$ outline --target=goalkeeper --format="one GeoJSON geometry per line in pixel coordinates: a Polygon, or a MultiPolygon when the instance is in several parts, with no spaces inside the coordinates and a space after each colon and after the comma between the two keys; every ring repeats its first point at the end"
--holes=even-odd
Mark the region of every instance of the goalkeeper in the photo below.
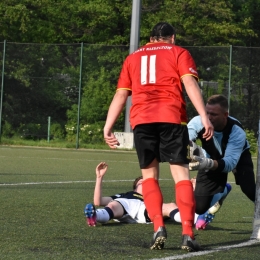
{"type": "MultiPolygon", "coordinates": [[[[188,124],[189,136],[190,140],[195,141],[200,138],[202,144],[202,148],[206,151],[206,155],[211,158],[206,158],[199,148],[195,146],[191,153],[192,161],[189,165],[190,170],[198,170],[195,192],[196,208],[196,213],[203,214],[214,204],[214,196],[218,195],[223,197],[222,201],[230,190],[225,192],[228,174],[228,172],[233,171],[236,183],[250,200],[254,202],[256,189],[255,178],[251,154],[249,150],[250,146],[246,138],[246,134],[239,121],[228,115],[228,101],[224,95],[213,95],[207,100],[206,108],[209,119],[214,127],[214,137],[207,141],[201,137],[205,129],[201,122],[200,116],[193,117],[188,124]]],[[[196,223],[196,229],[205,228],[208,220],[207,218],[200,223],[196,223]]]]}

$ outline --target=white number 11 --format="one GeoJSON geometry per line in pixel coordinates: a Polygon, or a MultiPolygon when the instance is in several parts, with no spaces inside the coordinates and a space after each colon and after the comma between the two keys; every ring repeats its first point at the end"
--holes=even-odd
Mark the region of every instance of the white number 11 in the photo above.
{"type": "MultiPolygon", "coordinates": [[[[156,61],[156,55],[153,55],[149,56],[149,73],[148,82],[151,83],[156,83],[156,65],[155,67],[156,61]]],[[[147,84],[148,65],[148,56],[146,55],[141,57],[141,85],[143,85],[147,84]]]]}

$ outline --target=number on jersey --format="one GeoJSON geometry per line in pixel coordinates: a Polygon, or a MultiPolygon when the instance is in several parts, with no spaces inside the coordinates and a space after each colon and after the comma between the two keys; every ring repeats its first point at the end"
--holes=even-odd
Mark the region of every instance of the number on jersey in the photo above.
{"type": "Polygon", "coordinates": [[[146,55],[141,57],[141,85],[146,85],[148,80],[148,83],[156,83],[156,55],[153,55],[149,56],[149,67],[148,64],[148,56],[146,55]],[[149,71],[149,75],[148,73],[149,71]]]}

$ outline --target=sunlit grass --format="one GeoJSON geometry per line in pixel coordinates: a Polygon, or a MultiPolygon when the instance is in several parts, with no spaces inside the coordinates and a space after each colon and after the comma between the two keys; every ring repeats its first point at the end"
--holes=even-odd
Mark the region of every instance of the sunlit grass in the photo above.
{"type": "MultiPolygon", "coordinates": [[[[103,194],[109,196],[119,192],[124,192],[131,189],[133,179],[140,174],[136,153],[127,151],[59,149],[49,149],[0,146],[0,192],[1,204],[0,227],[0,258],[5,260],[22,259],[83,259],[117,259],[121,260],[130,259],[147,259],[168,257],[187,254],[180,249],[181,239],[181,225],[170,222],[166,223],[168,235],[164,250],[150,251],[149,246],[153,231],[152,225],[141,225],[119,224],[111,221],[104,225],[99,224],[94,229],[86,226],[83,210],[86,203],[92,202],[95,182],[95,167],[101,161],[106,161],[109,166],[108,172],[104,179],[103,194]]],[[[237,244],[249,240],[252,233],[252,225],[254,214],[254,206],[241,191],[239,186],[235,185],[232,173],[229,173],[229,181],[232,186],[232,190],[211,225],[204,231],[196,231],[198,242],[207,250],[237,244]]],[[[252,245],[246,248],[235,248],[193,258],[202,260],[215,259],[219,260],[232,259],[258,259],[259,245],[252,245]]],[[[160,184],[166,203],[174,200],[173,182],[170,175],[168,164],[161,164],[160,184]]],[[[192,177],[197,173],[191,172],[192,177]]]]}

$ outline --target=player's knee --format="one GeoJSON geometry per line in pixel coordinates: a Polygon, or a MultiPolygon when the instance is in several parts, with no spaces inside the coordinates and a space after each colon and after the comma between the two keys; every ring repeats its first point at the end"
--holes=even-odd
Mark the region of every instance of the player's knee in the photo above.
{"type": "Polygon", "coordinates": [[[196,207],[195,212],[200,215],[200,214],[204,214],[208,209],[207,205],[202,204],[198,203],[196,203],[196,207]]]}
{"type": "Polygon", "coordinates": [[[108,209],[109,207],[113,213],[114,217],[122,217],[124,213],[124,209],[122,205],[118,202],[117,201],[113,201],[111,202],[107,205],[108,209]]]}

